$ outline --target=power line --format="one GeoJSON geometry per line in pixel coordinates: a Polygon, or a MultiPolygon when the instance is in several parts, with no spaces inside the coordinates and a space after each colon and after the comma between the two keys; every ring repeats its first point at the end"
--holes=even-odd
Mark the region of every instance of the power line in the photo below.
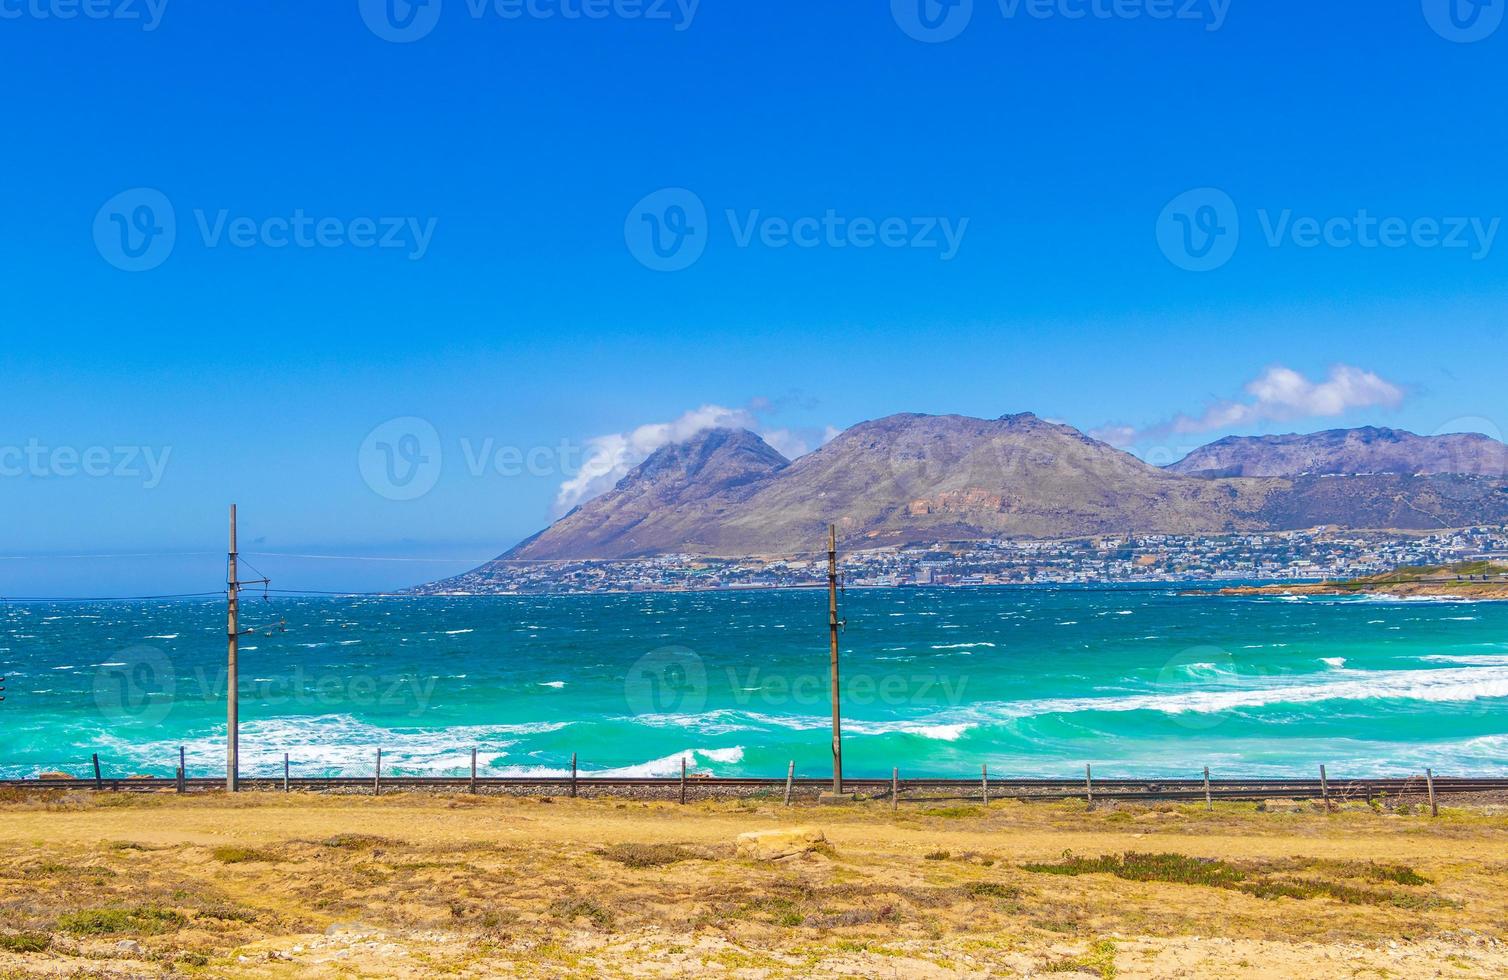
{"type": "Polygon", "coordinates": [[[220,591],[208,592],[131,596],[52,597],[0,596],[0,602],[91,602],[114,601],[145,601],[175,599],[216,597],[222,595],[220,591]]]}

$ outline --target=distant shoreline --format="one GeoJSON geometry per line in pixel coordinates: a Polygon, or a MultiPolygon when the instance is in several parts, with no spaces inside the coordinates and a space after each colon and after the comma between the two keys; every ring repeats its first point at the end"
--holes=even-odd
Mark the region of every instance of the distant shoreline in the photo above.
{"type": "Polygon", "coordinates": [[[1387,596],[1401,598],[1432,598],[1483,601],[1508,601],[1508,582],[1442,582],[1363,583],[1333,582],[1226,587],[1217,590],[1217,594],[1228,596],[1275,595],[1286,596],[1387,596]]]}
{"type": "Polygon", "coordinates": [[[1218,590],[1222,595],[1283,595],[1294,596],[1313,595],[1336,596],[1373,595],[1401,598],[1430,598],[1472,600],[1508,600],[1508,567],[1489,561],[1472,561],[1440,566],[1404,567],[1392,572],[1344,581],[1328,581],[1304,584],[1232,586],[1218,590]]]}

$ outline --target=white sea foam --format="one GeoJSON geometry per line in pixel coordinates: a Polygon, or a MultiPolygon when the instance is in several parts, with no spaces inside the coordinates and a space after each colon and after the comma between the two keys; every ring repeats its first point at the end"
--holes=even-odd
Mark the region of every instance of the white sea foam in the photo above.
{"type": "Polygon", "coordinates": [[[466,628],[467,629],[450,630],[444,631],[446,635],[455,635],[468,634],[474,632],[474,629],[466,628]]]}
{"type": "Polygon", "coordinates": [[[1320,658],[1320,661],[1330,667],[1338,669],[1344,667],[1347,662],[1347,658],[1341,657],[1328,657],[1326,658],[1320,658]]]}
{"type": "Polygon", "coordinates": [[[670,755],[636,764],[594,771],[590,775],[627,778],[643,778],[679,776],[683,762],[688,770],[702,768],[702,762],[736,764],[743,759],[744,750],[740,745],[724,749],[689,749],[670,755]]]}
{"type": "Polygon", "coordinates": [[[1496,655],[1485,654],[1481,655],[1425,655],[1418,659],[1429,662],[1481,666],[1508,667],[1508,655],[1496,655]]]}
{"type": "MultiPolygon", "coordinates": [[[[570,722],[537,722],[445,728],[382,728],[343,714],[249,720],[241,724],[240,748],[243,774],[263,776],[281,774],[283,753],[289,753],[294,775],[365,774],[374,770],[376,748],[382,748],[384,771],[407,774],[436,775],[469,773],[471,748],[478,748],[478,765],[488,769],[487,775],[503,774],[495,764],[507,756],[520,737],[557,731],[569,726],[570,722]]],[[[191,772],[213,772],[224,765],[224,725],[188,737],[142,743],[105,732],[98,737],[105,756],[131,769],[164,768],[164,760],[176,759],[179,744],[184,746],[191,772]]]]}
{"type": "Polygon", "coordinates": [[[145,636],[145,639],[149,639],[170,640],[178,638],[180,634],[178,633],[171,633],[169,634],[162,634],[145,636]]]}
{"type": "Polygon", "coordinates": [[[935,644],[930,647],[934,650],[952,650],[982,648],[993,648],[997,645],[992,642],[982,642],[978,642],[943,644],[935,644]]]}
{"type": "Polygon", "coordinates": [[[1002,703],[990,707],[993,712],[1008,717],[1089,711],[1114,712],[1148,710],[1170,714],[1219,712],[1232,709],[1280,704],[1300,704],[1338,700],[1404,700],[1434,702],[1466,702],[1491,698],[1508,698],[1508,670],[1492,668],[1461,668],[1434,670],[1396,670],[1364,673],[1345,672],[1345,679],[1312,683],[1299,682],[1249,689],[1142,694],[1116,697],[1044,699],[1036,702],[1002,703]]]}
{"type": "Polygon", "coordinates": [[[558,681],[540,682],[538,686],[556,689],[560,689],[566,687],[566,682],[557,680],[558,681]]]}

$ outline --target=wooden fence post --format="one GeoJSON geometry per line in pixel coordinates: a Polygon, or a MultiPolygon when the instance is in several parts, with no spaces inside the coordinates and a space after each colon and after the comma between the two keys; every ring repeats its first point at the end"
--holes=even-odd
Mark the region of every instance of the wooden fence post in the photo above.
{"type": "Polygon", "coordinates": [[[981,777],[982,799],[983,804],[987,807],[989,803],[989,789],[987,769],[987,765],[981,765],[981,777]]]}
{"type": "Polygon", "coordinates": [[[788,766],[788,771],[784,793],[784,806],[790,806],[793,788],[795,763],[791,759],[788,766]]]}
{"type": "Polygon", "coordinates": [[[1329,793],[1326,769],[1325,764],[1320,764],[1320,777],[1322,798],[1324,802],[1326,813],[1333,812],[1329,793]]]}
{"type": "Polygon", "coordinates": [[[283,779],[283,790],[285,794],[290,792],[290,770],[289,755],[286,751],[284,754],[283,779]]]}
{"type": "Polygon", "coordinates": [[[1209,767],[1205,766],[1203,770],[1203,787],[1207,811],[1212,811],[1213,809],[1209,767]]]}
{"type": "Polygon", "coordinates": [[[177,771],[176,790],[177,794],[182,794],[186,792],[186,755],[184,746],[180,746],[179,755],[179,763],[177,771]]]}
{"type": "Polygon", "coordinates": [[[1086,763],[1085,770],[1086,802],[1092,806],[1093,801],[1092,778],[1092,765],[1086,763]]]}
{"type": "Polygon", "coordinates": [[[898,809],[899,791],[898,766],[892,771],[892,812],[896,812],[898,809]]]}
{"type": "Polygon", "coordinates": [[[1432,769],[1426,769],[1426,779],[1428,794],[1432,817],[1439,817],[1439,812],[1433,778],[1432,769]]]}
{"type": "Polygon", "coordinates": [[[96,753],[92,755],[92,760],[94,773],[95,785],[96,790],[103,790],[101,769],[98,754],[96,753]]]}
{"type": "Polygon", "coordinates": [[[573,753],[571,759],[571,778],[570,797],[577,798],[579,793],[578,780],[578,772],[577,753],[573,753]]]}
{"type": "Polygon", "coordinates": [[[473,795],[477,795],[477,750],[474,746],[471,751],[471,762],[469,792],[473,795]]]}
{"type": "Polygon", "coordinates": [[[681,769],[679,791],[680,789],[680,804],[685,805],[687,798],[687,764],[685,756],[681,757],[681,769]]]}
{"type": "Polygon", "coordinates": [[[381,784],[382,749],[378,747],[376,757],[376,766],[374,780],[374,796],[380,796],[381,784]]]}

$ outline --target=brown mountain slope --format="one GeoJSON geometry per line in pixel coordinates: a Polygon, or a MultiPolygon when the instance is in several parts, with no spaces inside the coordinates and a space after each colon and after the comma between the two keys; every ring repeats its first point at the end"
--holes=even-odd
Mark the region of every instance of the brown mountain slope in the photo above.
{"type": "Polygon", "coordinates": [[[1162,471],[1073,429],[1024,414],[989,420],[952,416],[898,415],[854,426],[822,448],[788,466],[753,433],[716,430],[654,454],[609,493],[581,507],[504,557],[533,559],[625,557],[670,551],[730,556],[808,552],[829,521],[837,520],[849,545],[975,539],[1008,536],[1049,537],[1122,531],[1215,532],[1266,527],[1262,512],[1288,485],[1285,481],[1193,479],[1162,471]],[[739,469],[735,461],[756,461],[739,469]]]}
{"type": "Polygon", "coordinates": [[[1481,434],[1465,433],[1425,436],[1390,428],[1366,427],[1305,434],[1225,438],[1198,449],[1167,469],[1183,475],[1226,477],[1286,477],[1370,474],[1423,475],[1456,474],[1502,478],[1508,475],[1508,445],[1481,434]]]}
{"type": "MultiPolygon", "coordinates": [[[[676,552],[726,557],[809,554],[833,520],[839,523],[845,548],[1012,537],[1059,538],[1123,532],[1216,533],[1304,528],[1327,524],[1358,528],[1422,530],[1508,522],[1508,481],[1487,476],[1431,473],[1399,463],[1408,472],[1278,478],[1192,476],[1157,468],[1071,428],[1024,414],[994,419],[906,414],[855,425],[822,448],[791,464],[752,432],[714,429],[655,452],[611,491],[581,506],[502,557],[509,559],[629,558],[676,552]]],[[[1363,430],[1360,436],[1317,434],[1320,445],[1365,446],[1389,430],[1363,430]]],[[[1344,464],[1333,454],[1329,466],[1344,464]]]]}
{"type": "Polygon", "coordinates": [[[751,431],[713,428],[656,451],[609,492],[580,505],[547,529],[521,543],[504,557],[521,558],[632,557],[668,552],[725,554],[724,529],[732,508],[744,502],[766,481],[787,468],[790,462],[751,431]]]}

